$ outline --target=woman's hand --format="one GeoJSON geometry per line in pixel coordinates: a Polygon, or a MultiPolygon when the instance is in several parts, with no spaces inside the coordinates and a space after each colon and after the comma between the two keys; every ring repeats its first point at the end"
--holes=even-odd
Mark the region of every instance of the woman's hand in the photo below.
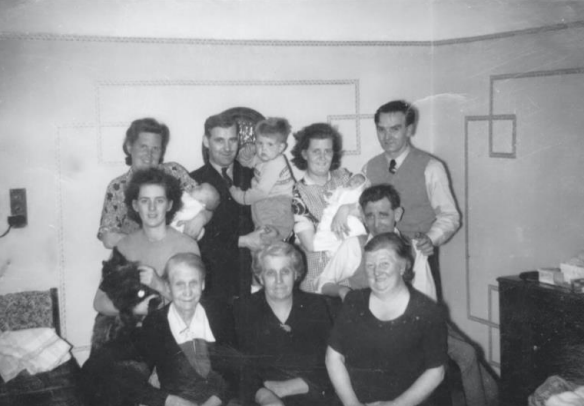
{"type": "Polygon", "coordinates": [[[262,387],[256,392],[255,397],[255,401],[258,405],[263,406],[284,406],[284,403],[271,391],[264,387],[262,387]]]}
{"type": "Polygon", "coordinates": [[[280,398],[283,398],[289,396],[308,393],[309,388],[305,381],[301,378],[295,378],[290,380],[282,381],[264,381],[264,387],[272,392],[280,398]]]}
{"type": "Polygon", "coordinates": [[[141,265],[137,268],[140,270],[140,282],[145,285],[155,290],[164,294],[165,292],[165,284],[161,277],[156,273],[155,269],[149,266],[145,265],[141,265]]]}
{"type": "Polygon", "coordinates": [[[336,235],[338,239],[343,239],[344,236],[349,234],[350,229],[347,223],[347,218],[351,212],[352,206],[347,204],[339,207],[332,221],[331,229],[336,235]]]}
{"type": "Polygon", "coordinates": [[[168,396],[165,401],[165,406],[198,406],[197,404],[184,399],[174,395],[168,395],[168,396]]]}
{"type": "Polygon", "coordinates": [[[148,314],[150,300],[158,296],[154,294],[153,294],[143,299],[139,304],[134,307],[133,312],[136,315],[144,316],[148,314]]]}

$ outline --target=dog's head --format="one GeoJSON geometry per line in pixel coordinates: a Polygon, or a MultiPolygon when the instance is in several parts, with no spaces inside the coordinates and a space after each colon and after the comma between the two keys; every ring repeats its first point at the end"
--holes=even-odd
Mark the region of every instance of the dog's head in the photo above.
{"type": "Polygon", "coordinates": [[[103,262],[101,288],[107,295],[119,311],[121,316],[133,317],[133,309],[146,298],[154,294],[156,297],[150,300],[149,305],[149,311],[158,308],[162,301],[158,292],[140,282],[140,271],[136,262],[129,262],[115,247],[112,256],[109,260],[103,262]]]}

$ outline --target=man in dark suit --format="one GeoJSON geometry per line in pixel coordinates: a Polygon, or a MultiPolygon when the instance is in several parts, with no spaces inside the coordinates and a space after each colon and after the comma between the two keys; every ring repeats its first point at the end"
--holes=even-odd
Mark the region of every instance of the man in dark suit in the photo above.
{"type": "Polygon", "coordinates": [[[220,114],[209,117],[205,123],[205,135],[202,142],[208,150],[208,159],[207,163],[189,175],[199,183],[205,182],[214,186],[220,194],[220,205],[214,210],[212,219],[206,224],[204,237],[199,241],[200,251],[208,273],[206,295],[220,297],[229,301],[236,297],[249,295],[251,284],[251,250],[259,249],[263,243],[260,230],[255,231],[251,216],[250,206],[244,206],[237,203],[229,193],[229,186],[234,185],[244,190],[250,188],[254,169],[244,167],[235,159],[238,152],[238,144],[237,125],[234,119],[227,115],[220,114]]]}

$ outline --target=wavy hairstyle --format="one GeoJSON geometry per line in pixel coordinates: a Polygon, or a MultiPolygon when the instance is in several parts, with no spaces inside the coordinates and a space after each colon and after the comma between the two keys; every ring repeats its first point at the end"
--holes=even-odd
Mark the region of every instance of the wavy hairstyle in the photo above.
{"type": "Polygon", "coordinates": [[[161,155],[159,164],[163,162],[167,146],[169,142],[170,136],[169,130],[167,126],[152,118],[142,118],[132,122],[129,128],[127,129],[125,139],[123,145],[123,151],[126,156],[125,161],[126,165],[131,166],[132,164],[132,158],[130,153],[127,146],[135,143],[141,133],[153,133],[161,136],[161,155]]]}
{"type": "Polygon", "coordinates": [[[316,123],[303,128],[294,134],[294,138],[296,139],[296,143],[291,152],[293,157],[292,162],[299,170],[307,170],[307,160],[302,156],[302,152],[308,150],[311,140],[316,139],[331,139],[333,146],[333,156],[330,171],[339,169],[342,155],[342,136],[337,130],[327,123],[316,123]]]}
{"type": "Polygon", "coordinates": [[[179,180],[159,169],[155,168],[147,169],[136,171],[132,177],[126,188],[125,195],[125,202],[128,212],[129,217],[141,225],[142,221],[139,215],[133,208],[133,201],[138,199],[141,187],[145,185],[160,185],[165,191],[166,197],[172,204],[171,208],[165,215],[167,225],[171,223],[174,216],[182,207],[182,203],[181,199],[182,191],[179,180]]]}
{"type": "Polygon", "coordinates": [[[252,269],[255,277],[259,279],[264,271],[264,261],[266,257],[284,257],[288,258],[290,266],[294,272],[295,276],[295,282],[298,283],[304,277],[306,270],[305,258],[301,252],[294,245],[281,241],[277,241],[263,248],[254,254],[252,265],[252,269]]]}

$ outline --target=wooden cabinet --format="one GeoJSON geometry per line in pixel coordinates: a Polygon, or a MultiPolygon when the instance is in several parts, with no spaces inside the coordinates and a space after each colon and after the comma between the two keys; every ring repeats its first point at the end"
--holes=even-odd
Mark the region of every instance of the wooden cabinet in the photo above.
{"type": "MultiPolygon", "coordinates": [[[[575,346],[584,346],[584,294],[575,294],[566,289],[538,283],[537,281],[525,281],[517,277],[499,277],[501,361],[501,372],[500,391],[501,405],[526,405],[528,396],[549,376],[555,374],[564,375],[568,366],[566,361],[575,346]]],[[[576,360],[572,356],[571,364],[579,363],[584,366],[584,359],[576,360]]]]}

